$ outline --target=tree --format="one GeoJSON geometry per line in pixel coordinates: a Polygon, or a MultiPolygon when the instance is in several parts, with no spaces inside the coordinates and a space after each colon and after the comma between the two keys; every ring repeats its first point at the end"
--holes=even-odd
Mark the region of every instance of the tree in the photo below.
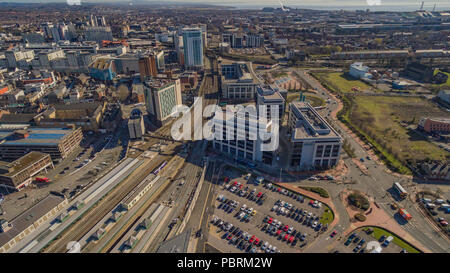
{"type": "Polygon", "coordinates": [[[122,103],[126,101],[130,93],[130,92],[127,86],[123,84],[124,85],[119,86],[119,87],[117,91],[118,98],[121,103],[122,101],[122,103]]]}

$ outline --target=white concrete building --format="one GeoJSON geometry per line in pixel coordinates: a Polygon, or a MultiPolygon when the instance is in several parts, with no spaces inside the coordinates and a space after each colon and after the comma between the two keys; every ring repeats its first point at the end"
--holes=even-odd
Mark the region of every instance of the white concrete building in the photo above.
{"type": "MultiPolygon", "coordinates": [[[[283,93],[286,93],[287,91],[280,88],[275,85],[260,85],[257,87],[256,102],[258,107],[258,111],[262,111],[259,106],[266,105],[266,118],[270,120],[272,115],[271,111],[275,109],[273,106],[278,106],[278,113],[276,116],[278,117],[278,121],[282,120],[285,110],[285,97],[283,97],[283,93]]],[[[264,113],[259,113],[260,116],[264,113]]]]}
{"type": "MultiPolygon", "coordinates": [[[[212,119],[214,136],[213,143],[213,148],[218,151],[237,159],[255,161],[264,163],[271,166],[273,162],[273,156],[275,151],[267,150],[263,147],[264,144],[268,145],[272,139],[272,135],[271,131],[273,122],[262,118],[258,118],[255,106],[255,112],[244,117],[232,112],[226,112],[221,116],[216,116],[212,119]],[[264,133],[262,135],[260,129],[262,129],[264,133]],[[264,140],[266,136],[268,139],[264,140]]],[[[278,148],[278,135],[277,133],[274,140],[276,143],[276,148],[278,148]]]]}
{"type": "Polygon", "coordinates": [[[256,88],[257,86],[257,82],[251,72],[251,63],[243,62],[235,62],[230,64],[221,64],[219,69],[221,78],[222,86],[222,97],[227,100],[235,102],[240,102],[251,101],[255,99],[256,88]]]}
{"type": "Polygon", "coordinates": [[[293,170],[306,170],[328,168],[335,166],[338,162],[340,156],[342,144],[342,138],[318,113],[309,103],[296,101],[289,104],[288,132],[290,137],[289,160],[289,168],[293,170]]]}
{"type": "Polygon", "coordinates": [[[349,74],[353,77],[357,79],[366,78],[370,78],[371,75],[368,72],[370,67],[364,66],[362,62],[354,62],[350,67],[350,69],[349,74]]]}

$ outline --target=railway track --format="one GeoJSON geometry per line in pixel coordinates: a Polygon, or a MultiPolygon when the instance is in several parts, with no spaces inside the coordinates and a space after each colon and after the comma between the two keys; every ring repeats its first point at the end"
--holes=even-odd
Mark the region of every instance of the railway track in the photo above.
{"type": "MultiPolygon", "coordinates": [[[[102,248],[100,252],[105,253],[111,252],[115,248],[119,245],[118,244],[122,239],[129,231],[137,221],[141,221],[142,217],[155,201],[157,201],[166,190],[171,184],[171,183],[166,182],[158,188],[145,202],[134,215],[130,218],[107,244],[102,248]]],[[[166,172],[164,170],[168,170],[171,166],[166,166],[162,172],[161,172],[162,177],[167,177],[166,179],[170,180],[173,175],[162,175],[166,172]]],[[[181,165],[179,164],[184,164],[184,161],[178,162],[177,171],[181,165]]]]}
{"type": "Polygon", "coordinates": [[[164,190],[168,187],[170,183],[166,182],[162,186],[155,191],[149,199],[146,200],[144,204],[136,213],[121,229],[113,238],[110,242],[103,247],[100,252],[103,253],[109,253],[115,248],[120,246],[118,245],[121,241],[129,232],[132,227],[138,222],[142,220],[142,216],[144,215],[146,211],[150,209],[151,205],[163,194],[164,190]]]}
{"type": "Polygon", "coordinates": [[[49,253],[62,253],[66,251],[67,244],[71,241],[78,241],[88,232],[108,213],[116,206],[118,205],[120,201],[154,169],[166,160],[167,160],[171,157],[167,155],[163,155],[153,160],[148,160],[132,173],[137,175],[131,175],[128,177],[108,194],[108,195],[92,208],[76,222],[57,237],[55,241],[44,248],[40,252],[49,253]]]}

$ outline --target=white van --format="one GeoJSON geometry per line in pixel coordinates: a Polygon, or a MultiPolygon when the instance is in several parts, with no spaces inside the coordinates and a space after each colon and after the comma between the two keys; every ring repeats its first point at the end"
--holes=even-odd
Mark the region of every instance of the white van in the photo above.
{"type": "Polygon", "coordinates": [[[436,199],[435,202],[437,204],[442,204],[446,202],[442,199],[436,199]]]}

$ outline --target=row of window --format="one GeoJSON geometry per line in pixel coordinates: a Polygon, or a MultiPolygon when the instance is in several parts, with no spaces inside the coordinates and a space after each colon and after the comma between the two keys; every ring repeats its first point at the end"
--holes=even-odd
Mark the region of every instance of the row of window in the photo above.
{"type": "Polygon", "coordinates": [[[244,150],[233,148],[235,147],[229,147],[226,145],[221,145],[221,144],[216,142],[214,145],[215,148],[221,151],[229,154],[235,157],[237,157],[244,158],[249,160],[253,160],[253,153],[244,150]]]}

